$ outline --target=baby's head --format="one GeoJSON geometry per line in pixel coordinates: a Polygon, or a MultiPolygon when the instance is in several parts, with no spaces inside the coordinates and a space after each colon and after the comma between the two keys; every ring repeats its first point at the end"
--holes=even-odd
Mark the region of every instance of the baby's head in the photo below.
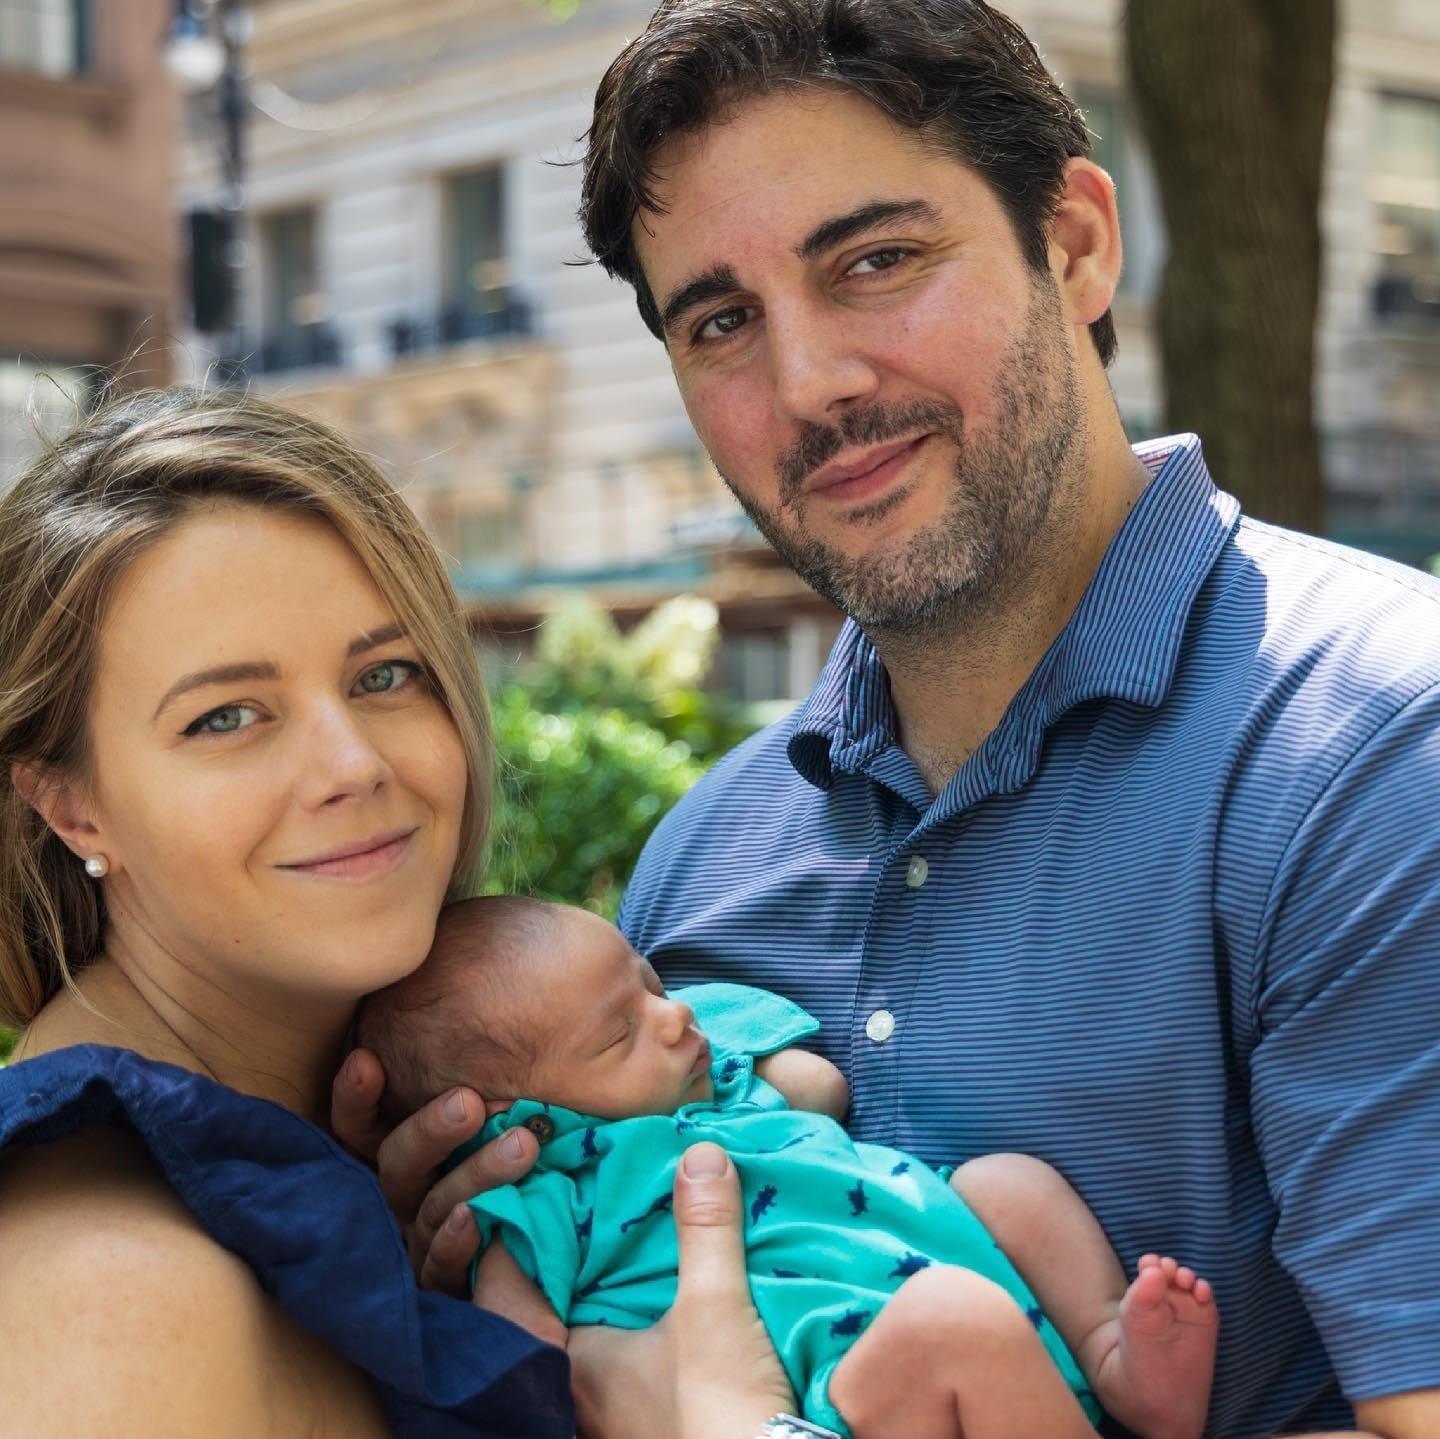
{"type": "Polygon", "coordinates": [[[396,1121],[455,1085],[468,1085],[488,1101],[534,1099],[609,1119],[673,1112],[683,1104],[714,1097],[709,1070],[710,1048],[687,1005],[667,998],[656,975],[613,925],[584,910],[520,897],[495,897],[461,901],[442,910],[431,951],[419,970],[365,1000],[358,1021],[358,1041],[378,1055],[387,1073],[385,1112],[396,1121]]]}

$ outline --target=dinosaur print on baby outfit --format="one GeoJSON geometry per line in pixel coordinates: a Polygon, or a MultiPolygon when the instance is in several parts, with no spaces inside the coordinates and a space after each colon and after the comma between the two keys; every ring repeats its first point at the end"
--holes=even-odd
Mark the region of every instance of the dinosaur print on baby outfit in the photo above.
{"type": "MultiPolygon", "coordinates": [[[[752,1295],[809,1420],[848,1433],[827,1392],[836,1365],[906,1278],[936,1263],[974,1270],[1005,1288],[1024,1311],[1039,1314],[1033,1295],[969,1208],[926,1163],[886,1147],[853,1142],[840,1125],[821,1115],[791,1110],[780,1093],[754,1073],[755,1060],[813,1034],[819,1027],[807,1013],[773,993],[719,983],[678,991],[712,1044],[713,1101],[685,1105],[677,1114],[607,1121],[523,1099],[490,1119],[475,1146],[543,1111],[555,1125],[535,1167],[521,1182],[482,1194],[470,1203],[485,1239],[497,1234],[568,1325],[605,1324],[631,1329],[647,1327],[669,1308],[675,1295],[677,1250],[671,1203],[676,1166],[685,1150],[700,1139],[718,1143],[731,1155],[740,1174],[745,1205],[747,1261],[752,1295]]],[[[1078,1367],[1051,1324],[1043,1322],[1037,1330],[1067,1382],[1093,1417],[1099,1417],[1078,1367]]]]}

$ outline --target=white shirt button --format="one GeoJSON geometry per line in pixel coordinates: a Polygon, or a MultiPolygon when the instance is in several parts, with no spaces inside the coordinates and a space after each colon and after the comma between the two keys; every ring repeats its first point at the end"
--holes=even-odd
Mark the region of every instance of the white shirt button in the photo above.
{"type": "Polygon", "coordinates": [[[905,879],[906,885],[913,889],[923,886],[928,878],[928,863],[922,856],[916,855],[910,859],[907,869],[905,879]]]}
{"type": "Polygon", "coordinates": [[[892,1036],[896,1023],[894,1015],[889,1010],[881,1009],[872,1013],[867,1019],[865,1028],[868,1038],[878,1044],[883,1043],[892,1036]]]}

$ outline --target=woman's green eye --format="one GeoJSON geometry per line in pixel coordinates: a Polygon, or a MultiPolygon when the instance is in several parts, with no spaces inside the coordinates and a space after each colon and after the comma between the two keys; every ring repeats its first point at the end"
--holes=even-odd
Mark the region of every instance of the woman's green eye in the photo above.
{"type": "Polygon", "coordinates": [[[357,682],[360,689],[366,693],[375,694],[388,692],[399,688],[410,682],[419,673],[419,667],[409,662],[391,661],[375,665],[365,671],[357,682]]]}
{"type": "Polygon", "coordinates": [[[235,732],[248,727],[254,721],[245,717],[255,715],[253,707],[236,703],[213,710],[198,718],[184,730],[184,735],[191,736],[203,733],[210,734],[223,734],[235,732]]]}

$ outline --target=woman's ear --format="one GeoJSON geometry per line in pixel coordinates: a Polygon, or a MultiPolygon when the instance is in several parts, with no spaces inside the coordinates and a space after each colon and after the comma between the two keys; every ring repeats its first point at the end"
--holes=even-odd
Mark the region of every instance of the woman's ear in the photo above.
{"type": "Polygon", "coordinates": [[[95,819],[91,802],[79,782],[62,776],[52,768],[35,761],[13,761],[10,770],[11,782],[17,792],[40,816],[49,827],[78,857],[85,859],[105,852],[103,837],[95,819]]]}

